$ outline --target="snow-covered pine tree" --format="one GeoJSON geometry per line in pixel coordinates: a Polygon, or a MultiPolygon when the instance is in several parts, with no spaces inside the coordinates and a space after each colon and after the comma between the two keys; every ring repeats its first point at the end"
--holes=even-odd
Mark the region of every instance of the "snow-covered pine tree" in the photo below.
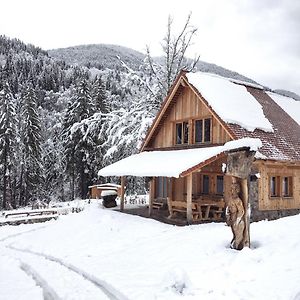
{"type": "Polygon", "coordinates": [[[92,85],[92,96],[96,112],[107,113],[109,110],[109,106],[107,102],[107,96],[105,86],[103,80],[99,77],[97,76],[94,81],[92,85]]]}
{"type": "Polygon", "coordinates": [[[34,200],[41,196],[41,185],[43,181],[42,174],[43,174],[42,157],[41,153],[42,153],[41,145],[42,141],[41,130],[41,122],[38,113],[36,93],[31,83],[29,81],[22,95],[21,112],[22,121],[21,128],[22,152],[22,167],[20,184],[21,184],[23,193],[20,193],[21,196],[20,203],[26,205],[32,200],[34,200]]]}
{"type": "Polygon", "coordinates": [[[89,126],[86,120],[95,113],[95,106],[91,95],[89,82],[85,79],[82,79],[76,88],[72,100],[74,101],[70,103],[64,118],[63,130],[65,153],[67,169],[71,178],[71,199],[74,199],[75,187],[75,181],[78,176],[79,182],[79,196],[84,199],[87,195],[88,189],[87,189],[91,176],[92,164],[95,163],[91,160],[92,154],[96,147],[96,145],[92,135],[88,132],[89,126]]]}
{"type": "Polygon", "coordinates": [[[6,81],[3,85],[3,89],[0,93],[0,161],[1,167],[0,167],[2,182],[2,202],[0,208],[8,209],[9,208],[16,205],[14,196],[15,194],[12,190],[11,173],[16,161],[15,153],[16,133],[16,119],[14,98],[9,85],[6,81]]]}

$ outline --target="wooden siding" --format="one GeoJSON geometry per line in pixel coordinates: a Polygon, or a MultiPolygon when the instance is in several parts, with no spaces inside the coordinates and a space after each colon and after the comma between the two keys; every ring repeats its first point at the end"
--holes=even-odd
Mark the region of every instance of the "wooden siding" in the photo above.
{"type": "MultiPolygon", "coordinates": [[[[230,140],[230,137],[216,118],[214,118],[198,95],[197,95],[188,87],[181,89],[181,93],[175,96],[172,104],[166,113],[163,121],[156,134],[152,139],[152,142],[149,148],[156,148],[175,147],[175,123],[183,121],[188,121],[190,126],[189,135],[189,146],[193,146],[193,121],[199,119],[210,118],[212,119],[211,128],[211,135],[212,141],[210,144],[222,144],[230,140]]],[[[180,147],[183,145],[176,145],[176,147],[180,147]]],[[[207,145],[208,143],[203,143],[203,145],[207,145]]]]}
{"type": "MultiPolygon", "coordinates": [[[[257,161],[255,164],[257,165],[260,174],[259,185],[259,210],[273,210],[296,209],[300,209],[300,166],[288,163],[272,162],[261,162],[257,161]],[[291,197],[283,197],[282,193],[277,197],[270,197],[270,176],[292,177],[292,193],[291,197]]],[[[283,183],[280,181],[280,186],[283,183]]]]}

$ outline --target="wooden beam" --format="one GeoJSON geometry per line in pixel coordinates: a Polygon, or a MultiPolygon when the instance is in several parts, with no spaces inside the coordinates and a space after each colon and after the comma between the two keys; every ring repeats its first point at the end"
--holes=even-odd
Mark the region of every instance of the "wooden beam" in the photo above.
{"type": "Polygon", "coordinates": [[[167,189],[168,187],[167,198],[167,203],[169,212],[169,216],[167,217],[171,218],[173,215],[172,203],[173,199],[173,178],[171,177],[172,178],[168,178],[168,182],[167,189]]]}
{"type": "Polygon", "coordinates": [[[187,214],[187,220],[188,224],[191,224],[193,220],[192,215],[192,181],[193,175],[192,173],[187,176],[187,214]]]}
{"type": "Polygon", "coordinates": [[[121,212],[124,211],[124,204],[125,188],[125,178],[123,175],[121,178],[121,197],[120,210],[121,212]]]}
{"type": "Polygon", "coordinates": [[[149,185],[149,211],[148,213],[150,217],[152,215],[153,205],[154,196],[155,186],[155,177],[154,177],[150,180],[149,185]]]}

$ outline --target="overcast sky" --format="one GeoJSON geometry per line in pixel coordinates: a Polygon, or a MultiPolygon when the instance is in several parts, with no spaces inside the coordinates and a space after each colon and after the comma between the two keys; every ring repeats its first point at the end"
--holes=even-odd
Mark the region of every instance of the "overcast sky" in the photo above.
{"type": "Polygon", "coordinates": [[[10,37],[16,37],[27,43],[31,43],[44,49],[50,49],[85,44],[110,43],[129,47],[144,52],[145,45],[149,45],[153,55],[160,55],[160,43],[166,31],[167,21],[169,14],[174,18],[174,33],[183,26],[188,14],[192,12],[191,24],[199,29],[189,54],[192,58],[195,53],[200,54],[202,60],[214,63],[238,72],[272,88],[281,88],[300,93],[300,0],[294,0],[155,0],[148,1],[136,0],[81,0],[1,0],[0,34],[4,34],[10,37]]]}

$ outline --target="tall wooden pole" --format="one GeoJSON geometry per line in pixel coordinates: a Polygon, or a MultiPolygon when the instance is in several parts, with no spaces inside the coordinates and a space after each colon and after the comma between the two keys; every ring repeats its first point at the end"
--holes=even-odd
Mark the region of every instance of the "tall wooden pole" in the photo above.
{"type": "Polygon", "coordinates": [[[187,220],[188,224],[192,224],[193,219],[192,216],[192,175],[193,177],[192,173],[187,176],[187,220]]]}
{"type": "Polygon", "coordinates": [[[124,204],[125,188],[125,178],[123,175],[121,178],[121,197],[120,210],[121,212],[124,211],[124,204]]]}

